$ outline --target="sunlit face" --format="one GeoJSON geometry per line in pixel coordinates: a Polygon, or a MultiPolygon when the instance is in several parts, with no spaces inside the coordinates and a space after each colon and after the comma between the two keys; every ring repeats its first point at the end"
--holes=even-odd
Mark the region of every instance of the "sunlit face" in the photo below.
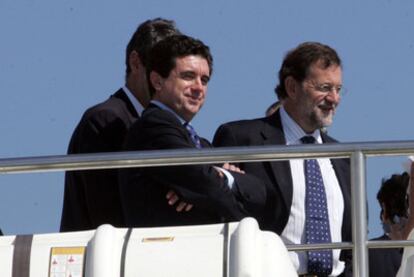
{"type": "Polygon", "coordinates": [[[210,77],[210,69],[207,60],[200,56],[191,55],[189,56],[181,57],[176,59],[176,66],[171,71],[167,78],[163,78],[157,74],[159,82],[151,80],[156,92],[153,98],[168,106],[186,121],[190,121],[201,108],[205,100],[207,91],[207,87],[210,77]]]}
{"type": "Polygon", "coordinates": [[[340,102],[340,92],[342,85],[342,71],[340,66],[334,65],[327,68],[321,67],[319,63],[314,63],[309,69],[307,76],[303,82],[297,82],[297,91],[294,106],[295,119],[304,130],[309,133],[321,128],[326,127],[332,124],[333,119],[336,109],[340,102]]]}

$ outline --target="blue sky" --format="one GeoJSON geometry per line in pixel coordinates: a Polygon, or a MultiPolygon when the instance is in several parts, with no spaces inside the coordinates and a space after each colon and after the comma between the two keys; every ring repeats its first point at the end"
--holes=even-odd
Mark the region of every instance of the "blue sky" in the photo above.
{"type": "MultiPolygon", "coordinates": [[[[214,73],[209,86],[207,102],[193,122],[199,134],[211,139],[219,124],[232,120],[260,117],[269,104],[277,99],[272,90],[277,82],[277,73],[285,52],[304,41],[319,41],[336,48],[344,63],[344,85],[349,93],[343,97],[333,125],[328,129],[331,135],[344,142],[399,140],[413,140],[410,112],[414,98],[412,81],[414,56],[414,2],[408,0],[330,1],[317,0],[309,1],[225,1],[221,0],[199,1],[166,1],[159,0],[109,1],[1,0],[0,5],[0,91],[1,95],[0,110],[0,158],[52,155],[65,154],[72,131],[86,108],[105,99],[124,84],[124,55],[127,42],[139,23],[147,19],[159,16],[175,20],[182,31],[200,39],[210,46],[214,57],[214,73]]],[[[0,175],[0,226],[6,234],[57,232],[59,226],[63,194],[63,172],[49,173],[0,175]]],[[[369,201],[370,237],[383,233],[379,224],[379,211],[375,196],[382,178],[401,171],[405,157],[368,159],[367,181],[369,201]]]]}

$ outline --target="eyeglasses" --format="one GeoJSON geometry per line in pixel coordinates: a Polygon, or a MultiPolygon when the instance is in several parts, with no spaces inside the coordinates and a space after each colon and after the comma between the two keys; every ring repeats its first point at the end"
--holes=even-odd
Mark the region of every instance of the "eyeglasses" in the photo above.
{"type": "Polygon", "coordinates": [[[312,86],[314,89],[320,92],[325,94],[334,93],[334,92],[338,95],[342,96],[345,95],[346,91],[340,84],[340,86],[336,86],[328,83],[323,83],[325,84],[316,85],[312,86]]]}

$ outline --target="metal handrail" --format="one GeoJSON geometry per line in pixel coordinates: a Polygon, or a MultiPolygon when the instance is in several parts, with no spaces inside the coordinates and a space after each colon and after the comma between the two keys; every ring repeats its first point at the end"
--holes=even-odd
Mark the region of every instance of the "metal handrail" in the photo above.
{"type": "Polygon", "coordinates": [[[0,159],[0,173],[46,172],[51,171],[138,167],[182,165],[191,164],[208,164],[224,162],[244,162],[277,161],[293,159],[320,158],[350,158],[351,164],[352,220],[352,243],[343,243],[300,245],[287,245],[288,249],[294,251],[301,251],[313,249],[323,249],[330,248],[353,249],[353,266],[354,276],[361,277],[368,276],[367,248],[383,248],[409,246],[414,246],[414,241],[377,241],[373,242],[367,240],[366,173],[366,157],[379,156],[414,155],[414,141],[383,141],[381,142],[366,142],[340,143],[316,145],[301,145],[283,146],[279,145],[246,147],[234,147],[198,150],[192,149],[187,149],[155,151],[146,151],[86,154],[50,156],[11,158],[0,159]]]}
{"type": "Polygon", "coordinates": [[[138,151],[68,155],[40,156],[36,157],[4,158],[0,159],[0,173],[48,172],[52,171],[115,168],[140,167],[197,164],[208,164],[224,162],[244,162],[277,161],[299,158],[349,158],[355,151],[361,151],[366,157],[383,156],[414,155],[414,141],[398,141],[390,142],[384,141],[382,142],[361,142],[313,145],[298,145],[284,146],[278,145],[243,147],[228,147],[198,150],[194,149],[186,149],[154,151],[138,151]]]}

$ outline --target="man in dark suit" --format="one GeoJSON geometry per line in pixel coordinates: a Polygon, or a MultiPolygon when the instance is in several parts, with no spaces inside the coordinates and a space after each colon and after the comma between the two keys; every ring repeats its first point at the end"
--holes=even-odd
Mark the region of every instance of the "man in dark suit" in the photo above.
{"type": "MultiPolygon", "coordinates": [[[[148,53],[154,44],[168,36],[179,33],[173,21],[158,18],[146,21],[139,26],[129,42],[126,51],[126,84],[107,100],[88,109],[77,126],[72,136],[67,154],[110,152],[120,151],[127,131],[134,121],[141,115],[142,111],[149,103],[149,95],[146,77],[146,69],[148,57],[148,53]]],[[[103,224],[108,223],[118,227],[124,226],[122,211],[119,195],[117,170],[89,170],[85,171],[67,171],[65,177],[65,183],[64,200],[60,231],[72,231],[94,229],[103,224]]]]}
{"type": "MultiPolygon", "coordinates": [[[[234,168],[228,166],[224,169],[216,166],[192,164],[183,166],[134,168],[120,170],[120,191],[127,226],[140,227],[203,224],[240,220],[245,216],[258,214],[265,203],[265,186],[260,180],[252,176],[246,175],[234,168]],[[166,202],[166,193],[172,189],[182,200],[195,205],[191,211],[178,212],[166,202]]],[[[143,113],[142,117],[133,124],[127,136],[125,146],[125,150],[186,149],[210,148],[210,143],[196,134],[190,122],[203,105],[212,69],[212,57],[208,47],[198,40],[181,35],[167,38],[155,46],[151,52],[149,64],[147,68],[150,91],[154,94],[151,103],[143,113]]]]}
{"type": "MultiPolygon", "coordinates": [[[[275,90],[281,103],[280,108],[269,117],[233,122],[220,126],[215,135],[213,145],[218,146],[286,145],[300,144],[309,138],[319,144],[337,142],[319,129],[329,126],[332,122],[335,111],[340,101],[340,92],[342,84],[341,75],[341,62],[336,52],[328,46],[318,43],[309,42],[301,44],[286,55],[279,73],[279,84],[275,90]]],[[[280,234],[285,243],[311,243],[306,236],[314,226],[307,221],[312,218],[307,215],[311,209],[307,206],[310,202],[307,197],[309,189],[306,161],[297,159],[289,161],[277,162],[245,163],[239,165],[241,169],[260,178],[269,184],[267,204],[260,223],[263,228],[280,234]]],[[[351,241],[350,175],[349,161],[342,159],[316,159],[319,165],[322,182],[318,181],[324,189],[323,200],[324,209],[328,214],[326,221],[330,228],[330,241],[351,241]]],[[[345,263],[339,260],[340,250],[333,250],[329,271],[323,274],[315,273],[308,268],[310,260],[306,252],[290,253],[294,264],[299,274],[308,274],[322,276],[337,276],[344,272],[345,263]]],[[[351,265],[349,256],[346,257],[347,267],[351,265]]]]}

